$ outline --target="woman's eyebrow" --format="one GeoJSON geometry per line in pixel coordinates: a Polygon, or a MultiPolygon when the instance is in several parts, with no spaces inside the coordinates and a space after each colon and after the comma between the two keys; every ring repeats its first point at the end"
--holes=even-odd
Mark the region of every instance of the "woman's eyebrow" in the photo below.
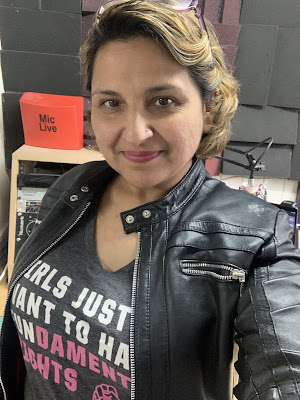
{"type": "Polygon", "coordinates": [[[114,91],[110,90],[106,89],[108,90],[96,90],[92,92],[91,96],[93,97],[95,95],[99,94],[113,96],[120,96],[120,94],[114,91]]]}
{"type": "MultiPolygon", "coordinates": [[[[162,85],[156,86],[146,89],[145,94],[148,95],[156,94],[156,93],[168,90],[174,90],[178,92],[182,92],[181,88],[177,87],[179,86],[171,85],[162,85]]],[[[100,89],[92,92],[91,96],[93,97],[93,96],[98,94],[102,95],[115,96],[122,96],[117,92],[112,90],[106,89],[100,89]]]]}
{"type": "Polygon", "coordinates": [[[146,90],[146,94],[155,94],[155,93],[167,90],[175,90],[179,92],[181,92],[181,89],[177,86],[173,85],[169,84],[171,85],[164,85],[152,87],[146,90]]]}

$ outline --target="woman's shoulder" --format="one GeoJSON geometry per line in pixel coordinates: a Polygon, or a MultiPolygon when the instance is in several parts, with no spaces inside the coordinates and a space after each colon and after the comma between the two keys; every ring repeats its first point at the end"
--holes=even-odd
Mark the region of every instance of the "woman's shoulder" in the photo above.
{"type": "Polygon", "coordinates": [[[210,178],[205,181],[205,185],[209,191],[213,194],[211,199],[212,201],[223,202],[224,205],[234,203],[235,207],[244,207],[246,206],[251,209],[255,208],[259,208],[260,210],[265,209],[270,212],[278,213],[278,207],[271,203],[245,191],[239,189],[235,189],[228,186],[224,182],[219,180],[215,178],[210,178]]]}
{"type": "Polygon", "coordinates": [[[38,220],[41,222],[58,201],[64,198],[67,198],[70,193],[90,192],[91,193],[98,192],[101,185],[103,185],[116,173],[108,165],[105,161],[94,161],[78,165],[72,168],[59,177],[50,187],[43,198],[39,212],[38,220]]]}
{"type": "Polygon", "coordinates": [[[109,167],[106,161],[93,161],[81,164],[75,166],[68,171],[61,175],[54,183],[51,187],[52,189],[54,188],[58,190],[70,190],[77,185],[83,182],[88,182],[92,180],[100,175],[105,171],[109,169],[109,167]]]}
{"type": "Polygon", "coordinates": [[[273,231],[280,211],[278,207],[247,192],[228,187],[225,183],[213,178],[209,178],[204,181],[203,189],[199,191],[195,201],[203,206],[199,207],[201,214],[201,219],[205,219],[217,222],[220,222],[243,227],[273,231]]]}

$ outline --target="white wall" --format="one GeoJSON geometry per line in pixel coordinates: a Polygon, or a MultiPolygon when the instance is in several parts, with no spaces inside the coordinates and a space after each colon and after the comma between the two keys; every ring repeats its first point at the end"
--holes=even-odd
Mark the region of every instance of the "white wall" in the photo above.
{"type": "MultiPolygon", "coordinates": [[[[4,144],[3,120],[2,107],[2,100],[0,97],[0,239],[2,234],[8,223],[9,197],[9,189],[10,185],[9,183],[9,179],[7,175],[5,167],[4,144]]],[[[1,64],[0,65],[0,96],[4,92],[2,75],[1,64]]],[[[0,50],[1,48],[1,39],[0,41],[0,50]]]]}
{"type": "MultiPolygon", "coordinates": [[[[268,194],[268,201],[273,203],[278,204],[285,200],[289,200],[295,202],[297,197],[298,182],[293,180],[278,178],[270,178],[257,177],[255,180],[255,186],[260,186],[258,185],[263,184],[266,186],[268,194]]],[[[243,182],[248,182],[249,174],[245,176],[238,176],[226,175],[221,173],[217,178],[224,182],[228,186],[235,189],[239,189],[243,182]]]]}

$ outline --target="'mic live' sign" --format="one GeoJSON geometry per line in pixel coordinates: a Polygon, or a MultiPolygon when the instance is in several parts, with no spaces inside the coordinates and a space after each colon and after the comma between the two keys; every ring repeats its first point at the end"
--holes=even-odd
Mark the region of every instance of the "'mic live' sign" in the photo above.
{"type": "Polygon", "coordinates": [[[52,116],[39,114],[39,123],[40,131],[47,132],[57,132],[57,127],[53,124],[55,124],[55,118],[52,116]]]}
{"type": "Polygon", "coordinates": [[[83,146],[83,97],[58,95],[30,92],[25,92],[20,100],[20,102],[25,142],[26,145],[56,149],[75,150],[80,150],[83,146]]]}

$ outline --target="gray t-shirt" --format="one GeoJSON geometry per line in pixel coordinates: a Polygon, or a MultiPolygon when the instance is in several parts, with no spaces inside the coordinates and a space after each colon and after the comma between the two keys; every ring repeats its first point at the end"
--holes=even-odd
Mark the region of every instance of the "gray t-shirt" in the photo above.
{"type": "Polygon", "coordinates": [[[98,202],[91,206],[72,230],[41,259],[34,264],[19,281],[14,289],[11,304],[11,310],[20,338],[27,374],[25,386],[25,400],[61,399],[106,400],[130,400],[129,330],[131,311],[131,292],[134,261],[113,274],[103,269],[97,255],[94,243],[94,232],[96,213],[98,202]]]}

